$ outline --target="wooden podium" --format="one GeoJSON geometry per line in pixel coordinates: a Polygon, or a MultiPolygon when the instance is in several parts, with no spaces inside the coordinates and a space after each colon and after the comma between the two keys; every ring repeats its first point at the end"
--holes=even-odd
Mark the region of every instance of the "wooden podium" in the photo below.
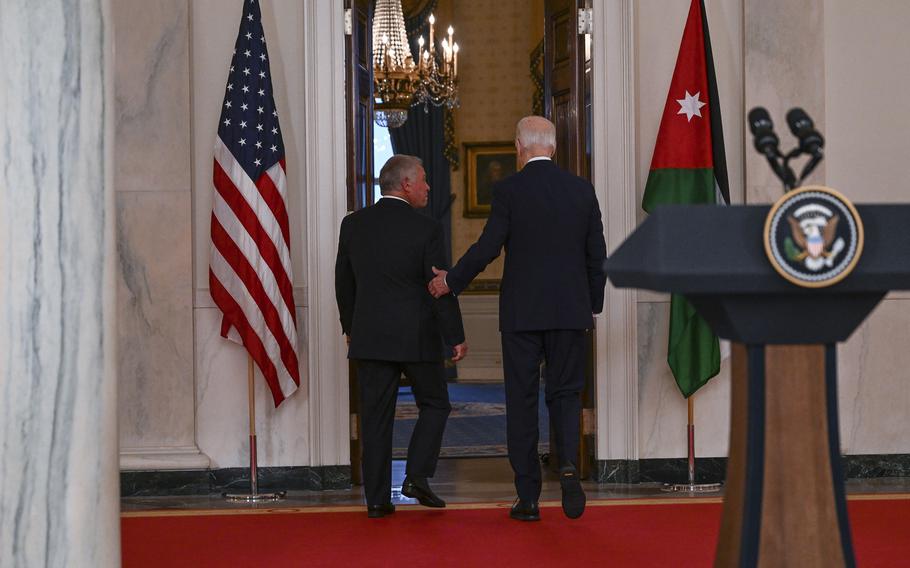
{"type": "Polygon", "coordinates": [[[718,567],[853,567],[855,563],[845,497],[838,429],[836,343],[846,340],[891,289],[910,289],[910,205],[857,205],[865,227],[865,250],[852,274],[830,288],[803,289],[778,276],[766,257],[761,237],[769,206],[669,206],[658,208],[607,260],[604,266],[613,285],[684,294],[719,337],[732,341],[731,431],[722,522],[715,561],[718,567]]]}

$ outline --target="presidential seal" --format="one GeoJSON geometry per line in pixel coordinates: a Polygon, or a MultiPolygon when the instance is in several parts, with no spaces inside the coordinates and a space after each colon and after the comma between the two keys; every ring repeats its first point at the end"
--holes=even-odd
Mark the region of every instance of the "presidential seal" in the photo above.
{"type": "Polygon", "coordinates": [[[764,230],[764,245],[766,253],[774,269],[787,280],[801,287],[820,288],[835,284],[850,274],[861,256],[864,238],[862,222],[855,208],[849,200],[835,190],[822,186],[807,186],[789,191],[773,205],[766,220],[764,230]]]}

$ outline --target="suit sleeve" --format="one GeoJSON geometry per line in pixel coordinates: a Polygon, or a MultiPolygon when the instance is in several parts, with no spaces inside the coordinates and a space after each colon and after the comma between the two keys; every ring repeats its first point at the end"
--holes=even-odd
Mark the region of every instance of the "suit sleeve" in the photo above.
{"type": "Polygon", "coordinates": [[[335,284],[336,300],[338,307],[343,334],[350,335],[351,331],[356,293],[356,283],[352,264],[349,255],[349,239],[350,229],[347,216],[342,222],[340,232],[338,250],[335,268],[335,284]]]}
{"type": "MultiPolygon", "coordinates": [[[[448,294],[437,299],[431,298],[433,311],[438,321],[446,344],[450,346],[459,345],[465,341],[463,323],[458,300],[454,295],[448,294]]],[[[432,266],[442,270],[447,267],[445,248],[445,242],[442,225],[437,223],[425,248],[424,261],[424,270],[427,283],[434,277],[432,266]]],[[[430,297],[429,291],[424,292],[430,297]]]]}
{"type": "Polygon", "coordinates": [[[606,246],[604,238],[600,207],[592,186],[592,205],[589,219],[586,246],[586,259],[590,296],[593,313],[599,313],[603,310],[604,296],[604,290],[606,282],[606,275],[603,269],[603,263],[606,257],[606,246]]]}
{"type": "Polygon", "coordinates": [[[490,263],[498,257],[508,237],[510,222],[510,208],[509,203],[510,193],[507,185],[497,184],[493,189],[493,196],[491,204],[491,213],[477,242],[471,246],[451,270],[447,274],[446,282],[452,292],[457,295],[462,292],[473,279],[490,263]]]}

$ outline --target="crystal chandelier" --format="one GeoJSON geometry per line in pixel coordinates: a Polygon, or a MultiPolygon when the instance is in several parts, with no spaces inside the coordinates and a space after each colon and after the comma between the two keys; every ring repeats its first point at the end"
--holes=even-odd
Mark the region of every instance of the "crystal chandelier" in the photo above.
{"type": "Polygon", "coordinates": [[[442,39],[441,45],[442,49],[441,60],[436,56],[434,37],[435,17],[431,13],[428,19],[429,25],[429,44],[425,51],[423,35],[418,39],[418,81],[413,104],[423,104],[426,110],[427,104],[441,107],[444,103],[448,108],[454,108],[458,106],[457,78],[457,57],[459,50],[458,44],[453,41],[454,30],[452,26],[447,27],[448,37],[442,39]]]}
{"type": "Polygon", "coordinates": [[[458,107],[457,80],[457,56],[459,49],[453,38],[454,30],[451,26],[447,29],[448,37],[442,40],[440,54],[435,47],[435,17],[431,14],[429,18],[429,44],[421,36],[418,41],[419,50],[417,64],[413,59],[408,43],[400,0],[377,0],[374,13],[372,42],[373,48],[374,119],[377,124],[391,128],[399,127],[407,121],[409,106],[416,104],[440,106],[444,104],[450,108],[458,107]]]}
{"type": "Polygon", "coordinates": [[[416,86],[417,73],[408,44],[400,0],[378,0],[375,8],[373,24],[373,38],[374,119],[378,125],[395,128],[400,126],[407,120],[407,115],[416,86]]]}

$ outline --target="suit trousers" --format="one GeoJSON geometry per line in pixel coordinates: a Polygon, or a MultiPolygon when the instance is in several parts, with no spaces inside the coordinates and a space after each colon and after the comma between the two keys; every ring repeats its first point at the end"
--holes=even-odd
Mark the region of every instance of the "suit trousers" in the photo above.
{"type": "Polygon", "coordinates": [[[421,478],[434,476],[446,421],[451,410],[442,362],[396,362],[373,360],[358,360],[358,376],[360,385],[363,452],[363,475],[367,505],[379,505],[391,502],[391,484],[393,427],[399,382],[402,372],[410,379],[419,413],[409,444],[406,469],[407,476],[421,478]]]}
{"type": "Polygon", "coordinates": [[[542,360],[546,362],[545,397],[559,452],[559,466],[575,465],[579,444],[581,403],[580,394],[584,384],[584,371],[586,344],[584,330],[544,330],[540,331],[502,332],[503,362],[507,417],[507,440],[509,459],[514,472],[518,498],[527,501],[538,501],[541,490],[541,470],[538,452],[539,431],[538,426],[538,407],[540,374],[539,367],[542,360]]]}

